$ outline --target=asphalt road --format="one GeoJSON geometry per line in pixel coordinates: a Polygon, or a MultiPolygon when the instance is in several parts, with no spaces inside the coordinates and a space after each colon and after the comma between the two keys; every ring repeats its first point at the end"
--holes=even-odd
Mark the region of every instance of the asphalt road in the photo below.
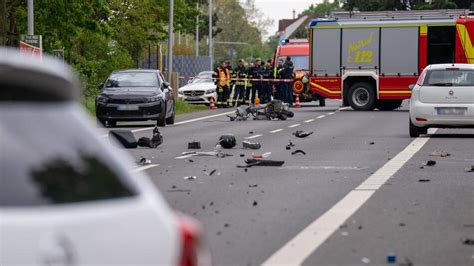
{"type": "MultiPolygon", "coordinates": [[[[270,265],[386,265],[387,254],[394,252],[398,262],[410,261],[415,265],[474,265],[474,246],[463,244],[466,238],[474,239],[474,173],[464,172],[465,168],[474,165],[474,129],[439,129],[432,135],[415,139],[408,137],[408,112],[406,108],[390,112],[360,112],[339,108],[340,101],[327,101],[327,106],[307,105],[299,109],[293,109],[295,117],[286,121],[231,121],[223,114],[231,109],[216,110],[184,115],[177,118],[177,125],[160,129],[165,141],[158,149],[143,148],[129,150],[132,157],[137,159],[143,156],[151,160],[153,165],[136,169],[145,171],[173,208],[196,218],[203,224],[206,237],[212,251],[215,265],[259,265],[265,262],[270,265]],[[238,147],[224,152],[234,155],[223,158],[200,156],[179,159],[190,141],[201,141],[202,151],[212,151],[220,135],[233,133],[238,141],[238,147]],[[246,170],[235,167],[242,164],[253,153],[271,152],[269,159],[286,161],[282,167],[253,167],[246,170]],[[260,142],[263,149],[256,151],[242,149],[241,141],[246,138],[260,142]],[[314,131],[308,138],[295,138],[291,133],[297,130],[314,131]],[[446,151],[452,155],[446,157],[429,156],[433,151],[446,151]],[[290,150],[284,149],[290,139],[296,145],[290,150]],[[421,167],[429,160],[435,160],[437,165],[421,167]],[[290,153],[297,149],[305,151],[306,155],[290,153]],[[196,176],[196,180],[184,180],[185,176],[196,176]],[[195,120],[209,115],[215,116],[207,119],[195,120]],[[215,169],[213,176],[206,174],[215,169]]],[[[151,136],[151,123],[127,123],[124,127],[135,131],[136,137],[151,136]]]]}

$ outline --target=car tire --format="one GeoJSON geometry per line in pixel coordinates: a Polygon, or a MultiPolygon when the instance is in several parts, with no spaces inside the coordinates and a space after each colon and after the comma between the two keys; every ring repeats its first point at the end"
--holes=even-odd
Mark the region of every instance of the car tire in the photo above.
{"type": "Polygon", "coordinates": [[[166,118],[166,124],[173,125],[175,122],[175,112],[173,107],[173,110],[172,115],[168,118],[166,118]]]}
{"type": "Polygon", "coordinates": [[[100,126],[105,127],[106,125],[106,120],[104,120],[97,118],[97,125],[100,126]]]}
{"type": "Polygon", "coordinates": [[[376,106],[379,110],[384,111],[391,111],[396,109],[400,107],[402,103],[403,100],[378,100],[376,106]]]}
{"type": "Polygon", "coordinates": [[[110,127],[116,127],[117,121],[113,120],[108,120],[107,122],[107,126],[110,127]]]}
{"type": "Polygon", "coordinates": [[[409,119],[409,133],[410,137],[415,137],[413,138],[419,137],[422,132],[421,133],[422,128],[415,126],[412,122],[410,118],[409,119]]]}
{"type": "Polygon", "coordinates": [[[348,100],[349,104],[354,110],[361,111],[369,111],[374,109],[376,101],[376,96],[374,88],[369,84],[364,82],[360,82],[355,84],[349,89],[348,96],[348,100]]]}

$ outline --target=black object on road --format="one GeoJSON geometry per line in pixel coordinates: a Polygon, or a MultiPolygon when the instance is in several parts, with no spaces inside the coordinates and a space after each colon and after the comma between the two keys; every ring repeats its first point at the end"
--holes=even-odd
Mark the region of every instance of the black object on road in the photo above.
{"type": "Polygon", "coordinates": [[[223,147],[221,148],[230,149],[236,146],[236,140],[234,135],[230,134],[225,134],[227,135],[222,135],[219,140],[219,144],[223,147]]]}
{"type": "Polygon", "coordinates": [[[131,149],[137,148],[138,143],[137,142],[134,133],[129,130],[111,130],[109,133],[109,140],[112,138],[116,139],[124,148],[131,149]]]}
{"type": "Polygon", "coordinates": [[[295,131],[297,132],[291,133],[294,135],[299,138],[304,138],[314,133],[315,132],[307,132],[300,130],[295,131]]]}
{"type": "Polygon", "coordinates": [[[242,142],[243,148],[246,149],[259,149],[261,148],[261,144],[257,142],[252,142],[248,140],[246,140],[242,142]]]}
{"type": "Polygon", "coordinates": [[[151,160],[146,159],[145,157],[141,157],[137,162],[138,165],[147,165],[151,164],[151,160]]]}
{"type": "Polygon", "coordinates": [[[242,167],[247,168],[245,167],[260,166],[282,166],[284,163],[284,161],[271,160],[259,159],[248,159],[245,161],[247,165],[245,166],[239,166],[237,167],[242,167]]]}
{"type": "Polygon", "coordinates": [[[474,164],[473,166],[465,168],[465,172],[474,172],[474,164]]]}
{"type": "Polygon", "coordinates": [[[427,161],[426,166],[432,166],[436,165],[436,161],[432,160],[428,160],[430,161],[427,161]]]}
{"type": "Polygon", "coordinates": [[[419,179],[418,182],[429,182],[432,180],[428,179],[419,179]]]}
{"type": "Polygon", "coordinates": [[[465,245],[474,245],[474,239],[472,238],[466,238],[462,240],[462,243],[465,245]]]}
{"type": "Polygon", "coordinates": [[[161,135],[157,126],[156,125],[153,131],[153,135],[151,139],[147,137],[141,137],[138,141],[138,146],[143,147],[156,148],[163,143],[163,138],[161,135]]]}
{"type": "Polygon", "coordinates": [[[291,153],[293,155],[300,153],[304,155],[306,155],[306,153],[302,150],[296,150],[291,153]]]}
{"type": "Polygon", "coordinates": [[[188,145],[188,149],[201,149],[201,147],[200,142],[194,141],[193,142],[189,142],[188,145]]]}

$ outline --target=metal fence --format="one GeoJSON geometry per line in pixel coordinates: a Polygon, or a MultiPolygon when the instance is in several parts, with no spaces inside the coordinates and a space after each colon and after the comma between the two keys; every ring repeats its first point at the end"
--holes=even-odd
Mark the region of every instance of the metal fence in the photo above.
{"type": "MultiPolygon", "coordinates": [[[[183,85],[187,84],[188,80],[195,76],[200,72],[209,70],[210,60],[210,56],[188,56],[174,55],[173,58],[173,72],[178,72],[179,77],[179,81],[178,88],[183,85]]],[[[157,69],[157,59],[156,55],[151,55],[151,56],[139,61],[139,67],[143,69],[157,69]]],[[[167,71],[168,68],[167,63],[167,56],[163,56],[163,71],[167,71]]]]}

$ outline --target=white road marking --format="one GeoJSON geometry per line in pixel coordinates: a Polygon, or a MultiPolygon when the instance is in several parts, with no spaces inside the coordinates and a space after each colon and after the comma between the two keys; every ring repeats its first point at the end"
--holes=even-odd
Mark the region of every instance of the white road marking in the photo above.
{"type": "Polygon", "coordinates": [[[246,139],[252,139],[257,138],[263,136],[261,134],[257,134],[257,135],[250,136],[245,138],[246,139]]]}
{"type": "MultiPolygon", "coordinates": [[[[312,254],[316,251],[318,247],[322,244],[349,218],[391,177],[415,154],[428,142],[431,136],[415,138],[407,147],[353,190],[331,208],[304,229],[269,258],[262,264],[263,266],[270,265],[300,265],[312,254]]],[[[434,134],[437,129],[429,129],[428,134],[434,134]]]]}
{"type": "Polygon", "coordinates": [[[132,173],[137,172],[143,171],[151,168],[159,166],[159,164],[149,164],[151,165],[147,165],[139,167],[136,168],[131,170],[132,173]]]}
{"type": "Polygon", "coordinates": [[[284,130],[282,129],[277,129],[272,131],[268,132],[273,134],[274,133],[276,133],[284,130]]]}
{"type": "Polygon", "coordinates": [[[326,117],[326,115],[321,115],[316,118],[316,119],[320,119],[326,117]]]}
{"type": "Polygon", "coordinates": [[[332,115],[336,113],[334,112],[329,112],[331,113],[327,113],[327,115],[332,115]]]}
{"type": "MultiPolygon", "coordinates": [[[[174,125],[170,125],[168,126],[173,126],[185,124],[198,121],[204,120],[212,118],[226,115],[233,114],[236,112],[234,111],[230,111],[232,112],[227,112],[213,115],[201,117],[193,119],[182,121],[174,123],[174,125]]],[[[147,128],[143,128],[131,130],[133,132],[139,132],[143,131],[152,130],[155,128],[153,127],[145,127],[147,128]]],[[[100,137],[106,137],[109,135],[107,134],[103,135],[100,137]]]]}
{"type": "Polygon", "coordinates": [[[184,159],[189,158],[195,155],[183,155],[181,156],[175,157],[175,159],[184,159]]]}
{"type": "Polygon", "coordinates": [[[310,119],[303,122],[306,123],[310,123],[316,120],[314,119],[310,119]]]}
{"type": "Polygon", "coordinates": [[[290,128],[297,127],[301,125],[302,124],[295,124],[288,126],[290,128]]]}

